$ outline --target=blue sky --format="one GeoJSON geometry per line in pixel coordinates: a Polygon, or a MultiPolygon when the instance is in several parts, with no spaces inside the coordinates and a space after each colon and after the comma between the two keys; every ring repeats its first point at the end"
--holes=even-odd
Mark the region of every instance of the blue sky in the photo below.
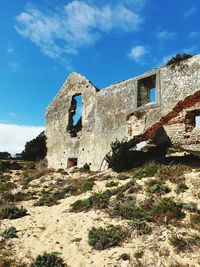
{"type": "Polygon", "coordinates": [[[63,0],[34,0],[30,1],[24,0],[0,0],[0,88],[1,92],[0,105],[0,151],[7,148],[7,143],[14,142],[17,132],[9,130],[10,125],[17,127],[26,126],[17,134],[22,136],[21,146],[16,147],[13,143],[13,149],[8,148],[12,153],[19,152],[24,142],[36,135],[45,125],[45,110],[71,71],[76,71],[84,75],[100,89],[114,82],[136,76],[156,66],[162,65],[169,57],[177,53],[186,52],[196,54],[200,52],[199,44],[200,40],[200,0],[171,0],[167,1],[153,0],[112,0],[108,1],[100,0],[71,1],[63,0]],[[25,128],[33,135],[22,132],[25,128]]]}

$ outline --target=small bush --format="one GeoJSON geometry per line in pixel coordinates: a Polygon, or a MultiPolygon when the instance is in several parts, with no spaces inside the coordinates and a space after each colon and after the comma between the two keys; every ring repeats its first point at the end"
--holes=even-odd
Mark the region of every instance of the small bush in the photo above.
{"type": "Polygon", "coordinates": [[[89,179],[83,183],[81,189],[82,192],[86,192],[92,190],[95,183],[94,179],[89,179]]]}
{"type": "Polygon", "coordinates": [[[17,187],[16,186],[13,182],[8,182],[10,181],[6,182],[0,182],[0,192],[6,192],[11,190],[17,187]]]}
{"type": "Polygon", "coordinates": [[[169,237],[170,244],[174,247],[175,247],[176,250],[180,251],[184,251],[187,247],[188,245],[186,240],[181,236],[174,233],[169,237]]]}
{"type": "Polygon", "coordinates": [[[152,230],[151,228],[146,221],[142,219],[143,220],[139,219],[136,219],[131,222],[131,227],[132,225],[133,229],[137,230],[137,232],[139,235],[146,234],[150,234],[152,230]]]}
{"type": "Polygon", "coordinates": [[[129,261],[130,259],[130,255],[126,253],[124,253],[120,255],[119,259],[120,259],[124,261],[129,261]]]}
{"type": "Polygon", "coordinates": [[[154,204],[151,210],[152,214],[157,221],[161,221],[167,223],[168,223],[173,220],[179,220],[184,218],[185,217],[185,213],[182,210],[183,207],[181,203],[177,203],[175,202],[170,198],[163,198],[158,201],[158,202],[154,204]]]}
{"type": "Polygon", "coordinates": [[[9,202],[18,202],[26,200],[28,200],[28,194],[22,192],[18,192],[14,194],[10,193],[8,193],[4,194],[3,198],[5,198],[3,199],[9,202]]]}
{"type": "Polygon", "coordinates": [[[166,194],[170,192],[171,191],[169,187],[167,185],[166,186],[164,182],[159,179],[151,179],[146,182],[147,187],[146,188],[146,192],[150,194],[156,193],[157,194],[166,194]]]}
{"type": "Polygon", "coordinates": [[[63,261],[62,258],[58,257],[57,253],[51,252],[53,253],[45,253],[42,255],[38,255],[34,262],[30,264],[30,267],[64,267],[66,266],[63,261]]]}
{"type": "Polygon", "coordinates": [[[90,172],[90,165],[87,163],[86,162],[82,168],[80,168],[81,173],[82,172],[90,172]]]}
{"type": "Polygon", "coordinates": [[[176,191],[178,195],[179,194],[185,192],[188,188],[188,186],[183,182],[179,182],[181,183],[178,183],[176,191]]]}
{"type": "Polygon", "coordinates": [[[152,177],[157,173],[159,169],[159,165],[153,165],[155,164],[151,165],[150,165],[143,168],[141,168],[135,172],[137,173],[134,174],[134,178],[139,179],[141,179],[147,177],[152,177]]]}
{"type": "Polygon", "coordinates": [[[133,166],[133,155],[130,144],[126,141],[123,141],[121,142],[117,140],[111,144],[111,149],[112,153],[108,154],[105,158],[108,164],[109,168],[112,168],[114,171],[119,172],[125,171],[131,169],[133,166]]]}
{"type": "Polygon", "coordinates": [[[115,204],[112,211],[112,215],[115,216],[120,216],[125,219],[131,220],[136,219],[143,219],[149,221],[151,221],[151,214],[147,211],[145,210],[141,207],[136,205],[136,204],[129,200],[125,200],[127,201],[121,202],[115,203],[115,204]]]}
{"type": "Polygon", "coordinates": [[[0,234],[0,235],[6,239],[16,238],[17,236],[17,231],[15,227],[11,227],[7,229],[0,234]]]}
{"type": "Polygon", "coordinates": [[[198,214],[192,214],[191,216],[190,214],[190,219],[191,225],[195,228],[200,229],[200,215],[198,214]]]}
{"type": "Polygon", "coordinates": [[[143,257],[144,253],[144,251],[143,250],[139,250],[135,252],[134,255],[136,259],[141,259],[143,257]]]}
{"type": "Polygon", "coordinates": [[[93,195],[86,199],[82,200],[78,200],[71,204],[71,211],[79,212],[83,211],[87,211],[93,208],[98,209],[104,209],[108,207],[110,196],[111,198],[112,192],[109,190],[106,191],[102,193],[94,193],[93,195]]]}
{"type": "Polygon", "coordinates": [[[23,208],[24,207],[19,208],[13,205],[7,205],[9,206],[2,207],[0,210],[0,219],[16,219],[24,216],[27,215],[27,210],[23,208]]]}
{"type": "Polygon", "coordinates": [[[184,53],[180,54],[177,54],[167,61],[166,66],[175,65],[179,65],[181,61],[191,58],[193,55],[184,53]]]}
{"type": "Polygon", "coordinates": [[[200,200],[200,192],[199,193],[198,191],[197,196],[200,200]]]}
{"type": "Polygon", "coordinates": [[[110,225],[105,228],[102,227],[96,228],[93,227],[89,232],[88,237],[89,238],[88,242],[91,247],[92,245],[94,249],[100,250],[115,246],[119,245],[127,236],[127,231],[125,230],[120,226],[119,226],[110,225]]]}
{"type": "Polygon", "coordinates": [[[183,176],[184,173],[188,171],[188,167],[183,165],[172,165],[168,166],[161,166],[157,174],[157,177],[164,181],[168,180],[172,182],[173,183],[178,183],[185,180],[185,178],[183,176]]]}
{"type": "Polygon", "coordinates": [[[118,185],[120,183],[113,181],[108,182],[106,183],[106,187],[113,187],[118,185]]]}

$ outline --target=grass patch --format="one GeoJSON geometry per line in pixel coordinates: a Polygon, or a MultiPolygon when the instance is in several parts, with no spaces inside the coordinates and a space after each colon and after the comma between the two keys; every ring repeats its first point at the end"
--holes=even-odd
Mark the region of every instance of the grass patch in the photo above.
{"type": "Polygon", "coordinates": [[[82,184],[81,188],[81,192],[86,192],[92,190],[94,185],[95,185],[95,180],[93,179],[89,179],[87,180],[82,184]]]}
{"type": "Polygon", "coordinates": [[[93,227],[89,232],[88,237],[88,241],[89,245],[93,247],[95,249],[100,250],[107,249],[107,248],[119,245],[127,236],[128,235],[128,231],[124,229],[120,226],[109,225],[105,228],[102,227],[96,228],[93,227]]]}
{"type": "Polygon", "coordinates": [[[1,236],[6,239],[18,238],[17,237],[17,231],[15,227],[11,227],[3,231],[0,235],[1,236]]]}

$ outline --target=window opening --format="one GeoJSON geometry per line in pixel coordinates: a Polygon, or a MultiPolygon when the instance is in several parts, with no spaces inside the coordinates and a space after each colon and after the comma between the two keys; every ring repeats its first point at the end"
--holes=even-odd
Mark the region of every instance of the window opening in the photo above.
{"type": "Polygon", "coordinates": [[[156,102],[156,74],[138,80],[138,92],[137,103],[137,107],[143,106],[149,103],[153,103],[156,102]]]}
{"type": "Polygon", "coordinates": [[[200,128],[200,115],[196,116],[195,117],[195,127],[200,128]]]}
{"type": "Polygon", "coordinates": [[[189,112],[188,112],[185,117],[185,128],[186,132],[190,132],[191,131],[196,127],[196,128],[200,128],[200,110],[194,110],[189,112]]]}
{"type": "Polygon", "coordinates": [[[71,105],[69,109],[69,118],[68,123],[67,130],[71,135],[71,137],[77,137],[77,133],[82,130],[82,110],[83,108],[82,103],[82,99],[81,94],[76,95],[72,96],[71,105]]]}
{"type": "Polygon", "coordinates": [[[77,166],[77,158],[68,158],[67,164],[67,168],[71,168],[72,167],[77,166]]]}

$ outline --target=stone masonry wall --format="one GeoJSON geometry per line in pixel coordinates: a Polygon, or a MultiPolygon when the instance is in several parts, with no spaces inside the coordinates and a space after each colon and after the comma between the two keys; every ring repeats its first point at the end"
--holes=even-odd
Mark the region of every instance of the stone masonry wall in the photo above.
{"type": "Polygon", "coordinates": [[[197,115],[200,108],[200,56],[198,55],[182,62],[177,66],[171,66],[159,68],[146,73],[143,75],[112,85],[100,91],[89,81],[84,77],[76,73],[72,73],[66,81],[61,89],[48,108],[46,115],[46,130],[48,151],[47,156],[49,167],[60,168],[67,168],[68,159],[73,158],[77,158],[78,168],[89,162],[91,169],[98,170],[105,156],[110,150],[110,144],[117,139],[122,140],[125,138],[133,140],[137,143],[154,137],[158,129],[162,126],[173,144],[181,145],[185,148],[195,150],[200,150],[200,129],[192,125],[186,126],[187,122],[186,117],[191,116],[193,109],[197,115]],[[67,129],[69,117],[69,113],[72,97],[77,94],[81,94],[83,101],[83,108],[82,131],[78,132],[76,137],[71,137],[67,129]],[[145,105],[138,107],[138,80],[156,74],[156,99],[155,103],[146,103],[145,105]]]}

